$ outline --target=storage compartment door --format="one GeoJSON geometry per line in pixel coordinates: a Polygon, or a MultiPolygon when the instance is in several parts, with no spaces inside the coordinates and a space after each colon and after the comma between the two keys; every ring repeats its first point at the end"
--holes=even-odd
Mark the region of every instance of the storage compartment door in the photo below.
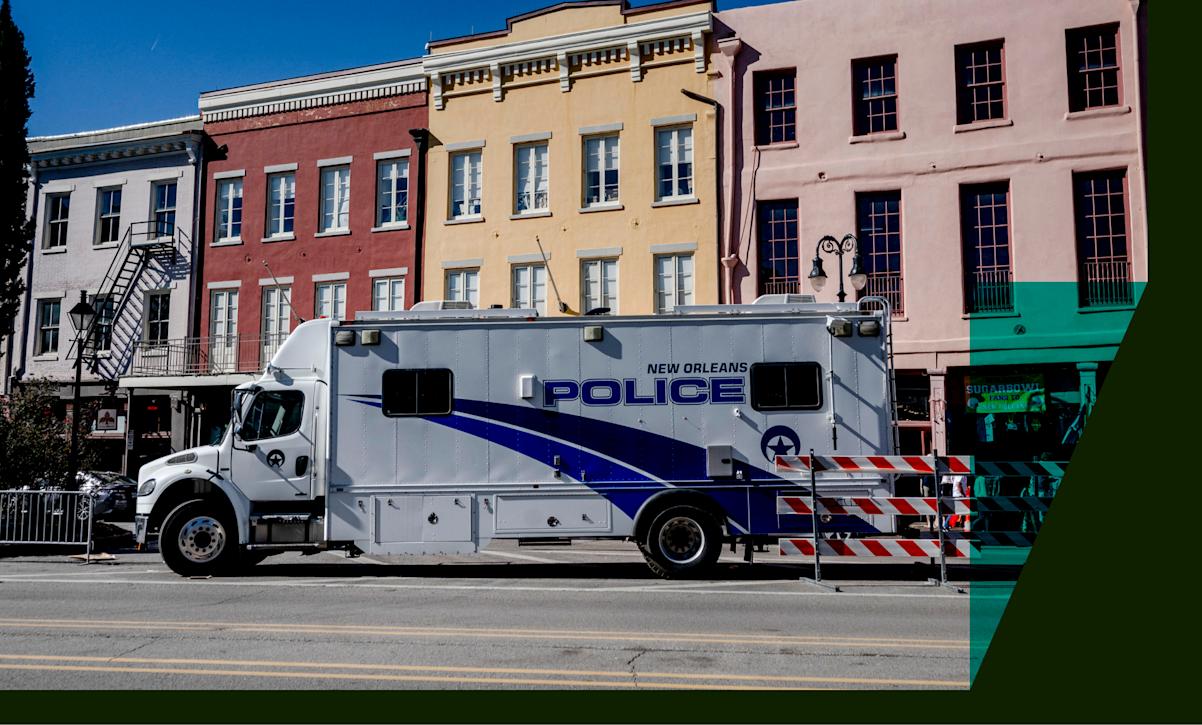
{"type": "Polygon", "coordinates": [[[421,540],[425,542],[473,542],[473,495],[428,495],[422,497],[421,540]]]}

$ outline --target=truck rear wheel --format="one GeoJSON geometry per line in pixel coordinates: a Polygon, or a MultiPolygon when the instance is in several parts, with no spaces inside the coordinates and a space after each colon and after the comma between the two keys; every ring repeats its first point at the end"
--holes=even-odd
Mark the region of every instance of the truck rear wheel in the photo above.
{"type": "Polygon", "coordinates": [[[237,529],[233,522],[228,519],[227,514],[211,503],[203,500],[194,500],[180,505],[167,516],[160,530],[159,547],[164,560],[168,567],[178,574],[186,576],[200,576],[222,574],[229,570],[238,557],[237,529]]]}
{"type": "Polygon", "coordinates": [[[655,517],[647,531],[645,539],[639,543],[648,565],[656,574],[664,578],[688,578],[701,575],[711,568],[718,559],[721,549],[721,529],[708,512],[694,506],[679,505],[669,507],[655,517]]]}

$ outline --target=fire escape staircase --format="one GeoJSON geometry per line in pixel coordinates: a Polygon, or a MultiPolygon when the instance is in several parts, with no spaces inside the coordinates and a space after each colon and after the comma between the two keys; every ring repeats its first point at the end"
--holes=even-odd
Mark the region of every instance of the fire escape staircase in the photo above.
{"type": "Polygon", "coordinates": [[[115,381],[129,368],[135,348],[143,333],[145,293],[187,273],[188,257],[191,252],[191,240],[181,229],[173,225],[169,228],[157,221],[132,222],[125,232],[93,301],[97,313],[83,337],[83,359],[92,371],[106,381],[115,381]],[[111,334],[107,350],[100,350],[101,300],[112,300],[111,334]]]}

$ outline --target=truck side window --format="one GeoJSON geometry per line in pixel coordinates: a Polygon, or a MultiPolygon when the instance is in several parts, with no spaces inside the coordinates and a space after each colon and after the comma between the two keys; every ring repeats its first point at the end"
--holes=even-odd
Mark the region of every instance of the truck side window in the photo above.
{"type": "Polygon", "coordinates": [[[451,369],[397,369],[385,371],[382,380],[382,409],[385,416],[392,417],[438,415],[447,415],[451,413],[453,405],[453,375],[451,369]]]}
{"type": "Polygon", "coordinates": [[[259,392],[247,413],[238,436],[245,441],[251,441],[275,438],[291,434],[300,428],[304,407],[304,393],[293,390],[269,390],[259,392]]]}
{"type": "Polygon", "coordinates": [[[822,367],[816,362],[791,362],[787,363],[755,363],[751,365],[750,374],[751,404],[756,411],[813,410],[822,407],[822,367]]]}

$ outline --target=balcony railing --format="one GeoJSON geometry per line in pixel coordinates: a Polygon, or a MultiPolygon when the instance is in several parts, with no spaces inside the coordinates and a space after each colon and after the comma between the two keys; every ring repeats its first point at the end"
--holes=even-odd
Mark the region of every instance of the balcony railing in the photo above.
{"type": "Polygon", "coordinates": [[[801,281],[799,278],[771,278],[761,282],[760,295],[773,294],[799,294],[803,293],[801,281]]]}
{"type": "Polygon", "coordinates": [[[1130,275],[1130,264],[1126,259],[1089,260],[1082,265],[1081,303],[1083,307],[1128,306],[1134,303],[1133,287],[1130,275]]]}
{"type": "Polygon", "coordinates": [[[902,276],[900,272],[886,272],[882,273],[873,273],[869,274],[864,290],[860,293],[860,297],[869,296],[882,297],[888,301],[893,316],[899,316],[903,314],[902,276]]]}
{"type": "Polygon", "coordinates": [[[174,339],[161,341],[139,341],[135,343],[133,359],[128,375],[134,377],[195,375],[213,375],[235,373],[260,373],[287,337],[287,333],[266,335],[237,335],[174,339]]]}
{"type": "Polygon", "coordinates": [[[966,312],[971,313],[1007,312],[1013,311],[1013,286],[1010,268],[999,269],[977,270],[969,272],[966,282],[966,312]]]}

